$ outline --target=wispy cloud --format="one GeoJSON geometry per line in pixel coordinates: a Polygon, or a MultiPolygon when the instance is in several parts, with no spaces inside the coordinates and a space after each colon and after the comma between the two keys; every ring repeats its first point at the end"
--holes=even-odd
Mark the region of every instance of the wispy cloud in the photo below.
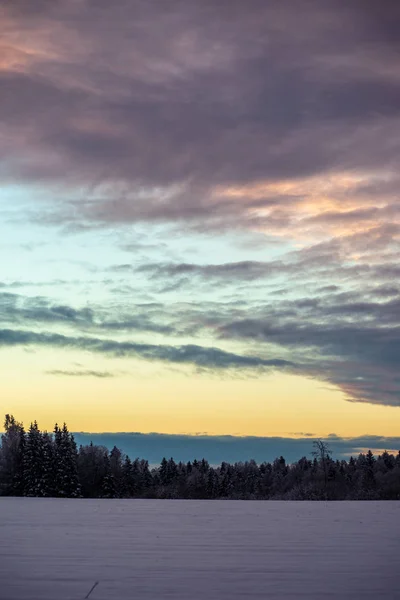
{"type": "Polygon", "coordinates": [[[110,378],[115,376],[115,374],[107,371],[83,370],[62,370],[54,369],[46,372],[46,374],[51,375],[57,376],[78,377],[93,377],[102,379],[103,378],[110,378]]]}
{"type": "Polygon", "coordinates": [[[121,357],[133,357],[172,363],[193,365],[201,368],[212,369],[247,368],[253,369],[291,366],[291,362],[278,358],[264,358],[254,355],[240,355],[225,351],[215,347],[206,347],[194,345],[186,345],[176,346],[143,344],[131,342],[121,342],[113,340],[88,337],[73,338],[58,334],[38,333],[30,331],[7,330],[3,328],[0,332],[0,346],[42,346],[81,349],[121,357]]]}

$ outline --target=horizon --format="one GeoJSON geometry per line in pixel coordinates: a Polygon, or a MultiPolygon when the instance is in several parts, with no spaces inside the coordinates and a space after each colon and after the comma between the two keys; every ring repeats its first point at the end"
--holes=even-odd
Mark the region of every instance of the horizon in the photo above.
{"type": "MultiPolygon", "coordinates": [[[[334,460],[347,460],[371,450],[375,456],[387,452],[394,454],[400,453],[400,436],[390,437],[367,435],[355,437],[341,437],[333,433],[321,438],[309,432],[293,432],[292,437],[278,436],[256,436],[227,434],[223,435],[211,435],[201,431],[193,434],[179,432],[174,434],[155,432],[142,433],[138,431],[100,432],[71,431],[78,447],[92,444],[105,447],[109,452],[116,446],[125,456],[142,458],[148,460],[150,465],[157,466],[164,457],[172,458],[178,462],[206,459],[211,465],[217,465],[223,462],[233,463],[254,460],[258,463],[271,462],[281,455],[290,463],[313,454],[314,441],[325,441],[334,460]]],[[[56,426],[61,425],[62,421],[49,430],[41,428],[40,421],[37,426],[45,433],[53,434],[56,426]]]]}

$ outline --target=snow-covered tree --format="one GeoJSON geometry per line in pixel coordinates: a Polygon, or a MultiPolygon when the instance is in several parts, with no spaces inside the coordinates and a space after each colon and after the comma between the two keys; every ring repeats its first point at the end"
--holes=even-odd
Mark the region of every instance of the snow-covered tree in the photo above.
{"type": "Polygon", "coordinates": [[[25,444],[25,432],[22,423],[17,422],[13,415],[5,415],[4,428],[5,432],[1,439],[0,460],[0,494],[5,495],[16,495],[18,496],[23,494],[23,460],[25,444]]]}
{"type": "Polygon", "coordinates": [[[49,484],[49,475],[48,470],[50,466],[46,449],[46,445],[43,439],[42,433],[40,431],[36,421],[31,424],[26,439],[23,462],[23,484],[25,496],[45,496],[50,495],[49,484]]]}
{"type": "Polygon", "coordinates": [[[114,478],[111,469],[110,461],[108,453],[106,452],[103,458],[104,474],[102,483],[101,494],[101,498],[109,498],[109,499],[117,497],[114,478]]]}
{"type": "Polygon", "coordinates": [[[121,492],[122,484],[122,454],[121,450],[114,446],[110,453],[110,466],[112,477],[113,475],[116,497],[120,496],[121,492]]]}
{"type": "Polygon", "coordinates": [[[65,422],[61,430],[56,423],[54,430],[54,450],[53,465],[55,495],[59,497],[80,497],[81,491],[78,477],[77,448],[73,435],[69,432],[65,422]]]}
{"type": "Polygon", "coordinates": [[[136,491],[135,488],[135,484],[133,476],[133,468],[131,459],[127,455],[122,466],[121,487],[121,496],[131,498],[129,497],[134,497],[136,491]]]}

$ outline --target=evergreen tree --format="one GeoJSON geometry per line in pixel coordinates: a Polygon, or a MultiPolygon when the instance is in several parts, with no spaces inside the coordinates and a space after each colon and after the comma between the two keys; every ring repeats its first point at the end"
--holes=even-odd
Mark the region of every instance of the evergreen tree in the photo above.
{"type": "Polygon", "coordinates": [[[135,487],[133,473],[133,469],[132,462],[128,456],[126,456],[124,462],[122,466],[121,487],[121,496],[125,498],[129,498],[134,497],[135,493],[135,487]]]}
{"type": "Polygon", "coordinates": [[[22,423],[17,422],[13,416],[6,414],[4,424],[5,433],[1,439],[0,464],[0,495],[23,495],[23,488],[24,484],[23,479],[23,460],[25,444],[25,431],[22,423]]]}
{"type": "Polygon", "coordinates": [[[81,491],[78,476],[78,457],[76,444],[73,435],[69,433],[67,426],[65,422],[61,430],[56,423],[54,431],[54,448],[53,469],[55,485],[55,494],[59,497],[80,497],[81,491]]]}
{"type": "Polygon", "coordinates": [[[363,464],[363,472],[361,480],[362,489],[367,495],[375,489],[376,485],[375,477],[374,472],[374,468],[376,460],[370,449],[365,456],[365,460],[363,464]]]}
{"type": "Polygon", "coordinates": [[[31,423],[27,436],[24,452],[23,464],[24,496],[45,496],[49,494],[48,485],[48,472],[47,474],[48,463],[43,438],[36,421],[33,424],[31,423]]]}
{"type": "Polygon", "coordinates": [[[43,468],[43,473],[42,477],[43,485],[43,496],[55,496],[54,483],[54,444],[51,436],[46,431],[42,435],[42,448],[43,456],[42,460],[43,468]]]}
{"type": "Polygon", "coordinates": [[[62,432],[57,423],[56,423],[53,431],[54,435],[53,465],[53,487],[55,496],[62,497],[64,496],[63,489],[63,460],[62,437],[62,432]]]}
{"type": "Polygon", "coordinates": [[[78,474],[81,487],[81,492],[84,497],[94,498],[101,496],[102,485],[104,476],[104,454],[108,450],[104,447],[95,445],[91,442],[89,445],[80,447],[78,455],[78,474]]]}
{"type": "Polygon", "coordinates": [[[149,464],[147,460],[141,459],[139,462],[140,482],[141,480],[142,495],[147,497],[153,495],[153,478],[149,468],[149,464]]]}
{"type": "Polygon", "coordinates": [[[168,483],[168,463],[167,458],[163,457],[160,465],[159,472],[159,477],[161,485],[166,486],[168,483]]]}
{"type": "Polygon", "coordinates": [[[115,491],[117,497],[121,495],[122,481],[122,454],[121,450],[114,446],[110,453],[110,467],[113,478],[114,479],[115,491]]]}
{"type": "Polygon", "coordinates": [[[132,463],[131,471],[132,483],[134,491],[136,497],[140,497],[142,495],[144,488],[144,483],[141,468],[140,461],[137,457],[132,463]]]}
{"type": "Polygon", "coordinates": [[[233,489],[232,466],[223,461],[220,470],[220,482],[218,494],[220,498],[227,498],[231,497],[233,489]]]}
{"type": "Polygon", "coordinates": [[[218,490],[217,477],[215,472],[214,469],[209,469],[207,476],[207,482],[206,487],[207,497],[211,499],[215,498],[218,494],[218,490]]]}
{"type": "Polygon", "coordinates": [[[102,484],[101,493],[101,497],[107,499],[115,498],[117,497],[116,493],[115,484],[114,478],[111,469],[110,460],[107,452],[103,456],[104,474],[102,484]]]}

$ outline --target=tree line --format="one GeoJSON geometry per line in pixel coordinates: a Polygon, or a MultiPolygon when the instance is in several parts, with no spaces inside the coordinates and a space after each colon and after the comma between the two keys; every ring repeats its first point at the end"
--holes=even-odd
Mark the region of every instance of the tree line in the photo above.
{"type": "Polygon", "coordinates": [[[204,459],[185,463],[163,458],[159,467],[151,468],[147,460],[137,458],[133,460],[116,447],[109,451],[105,446],[91,444],[78,447],[65,423],[61,428],[56,424],[52,433],[42,432],[35,421],[26,432],[24,426],[12,416],[6,414],[0,449],[0,495],[11,496],[82,498],[145,498],[196,499],[353,500],[400,499],[400,450],[396,456],[385,451],[377,457],[370,451],[345,460],[334,460],[326,443],[320,440],[314,441],[313,458],[304,457],[289,465],[282,456],[271,462],[257,463],[253,460],[231,464],[223,461],[220,466],[212,466],[204,459]]]}

